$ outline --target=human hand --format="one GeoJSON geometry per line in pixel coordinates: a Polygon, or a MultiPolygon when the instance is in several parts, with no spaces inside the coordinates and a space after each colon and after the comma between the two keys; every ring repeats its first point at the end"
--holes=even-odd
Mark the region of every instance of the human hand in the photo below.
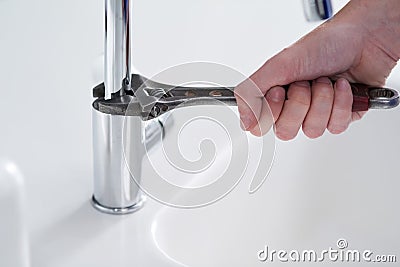
{"type": "Polygon", "coordinates": [[[357,82],[375,86],[382,86],[399,59],[400,53],[400,1],[396,0],[375,1],[371,0],[353,0],[331,20],[325,23],[311,32],[294,44],[270,59],[257,71],[249,79],[257,85],[258,91],[246,81],[238,86],[235,91],[243,128],[258,136],[265,134],[264,127],[259,127],[258,122],[269,121],[264,117],[273,115],[277,137],[283,140],[289,140],[294,138],[301,127],[306,135],[311,138],[316,138],[322,135],[326,129],[335,134],[343,133],[352,121],[359,119],[363,116],[363,112],[352,112],[352,104],[353,98],[349,82],[357,82]],[[290,85],[286,95],[283,85],[290,85]],[[332,84],[331,80],[337,81],[332,84]]]}

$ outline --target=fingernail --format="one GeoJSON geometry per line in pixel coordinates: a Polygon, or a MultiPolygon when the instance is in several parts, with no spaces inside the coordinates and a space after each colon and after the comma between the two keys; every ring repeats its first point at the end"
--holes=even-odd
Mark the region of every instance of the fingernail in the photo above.
{"type": "Polygon", "coordinates": [[[310,85],[308,81],[297,81],[293,84],[304,87],[309,87],[310,85]]]}
{"type": "Polygon", "coordinates": [[[321,77],[316,80],[314,81],[317,83],[329,84],[329,85],[331,84],[331,80],[329,78],[325,77],[321,77]]]}
{"type": "Polygon", "coordinates": [[[246,131],[249,130],[249,129],[251,125],[252,121],[248,116],[244,115],[242,116],[240,116],[240,122],[241,122],[240,124],[242,129],[246,131]]]}

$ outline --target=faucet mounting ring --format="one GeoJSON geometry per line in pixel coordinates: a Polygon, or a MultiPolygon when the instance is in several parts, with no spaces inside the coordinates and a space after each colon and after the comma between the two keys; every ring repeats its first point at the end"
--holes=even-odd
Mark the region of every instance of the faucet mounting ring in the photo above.
{"type": "Polygon", "coordinates": [[[91,203],[94,208],[99,211],[103,213],[114,215],[121,215],[134,213],[142,208],[145,201],[145,197],[143,196],[142,195],[138,202],[131,206],[127,207],[112,208],[104,206],[97,201],[94,196],[92,196],[91,203]]]}

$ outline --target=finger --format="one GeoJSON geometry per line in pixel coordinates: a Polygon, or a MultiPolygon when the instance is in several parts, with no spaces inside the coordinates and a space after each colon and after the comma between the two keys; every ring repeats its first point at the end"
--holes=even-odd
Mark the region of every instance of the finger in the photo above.
{"type": "Polygon", "coordinates": [[[310,86],[308,81],[302,81],[300,82],[296,82],[290,85],[287,95],[288,99],[285,101],[283,109],[276,123],[276,134],[278,138],[285,141],[293,139],[297,134],[305,118],[310,106],[311,98],[311,93],[310,86]]]}
{"type": "Polygon", "coordinates": [[[256,136],[261,136],[267,133],[272,127],[274,123],[274,120],[270,109],[268,104],[266,100],[264,100],[262,105],[262,109],[260,118],[257,125],[250,130],[250,133],[256,136]]]}
{"type": "Polygon", "coordinates": [[[262,109],[259,121],[260,121],[260,126],[256,125],[255,127],[251,129],[251,133],[256,136],[261,136],[267,133],[271,128],[273,124],[278,118],[282,110],[285,101],[286,93],[284,87],[272,87],[267,93],[265,97],[265,101],[263,103],[262,109]]]}
{"type": "Polygon", "coordinates": [[[331,114],[334,97],[334,93],[333,86],[329,78],[325,77],[321,77],[313,82],[311,90],[312,95],[311,104],[310,108],[308,112],[305,120],[303,124],[303,131],[307,137],[312,138],[317,138],[323,135],[324,132],[328,125],[329,119],[331,114]]]}
{"type": "Polygon", "coordinates": [[[257,124],[260,117],[262,107],[262,103],[264,96],[255,84],[249,79],[247,79],[236,87],[234,91],[238,108],[240,115],[240,121],[242,129],[246,130],[250,130],[257,124]]]}
{"type": "Polygon", "coordinates": [[[346,79],[342,78],[335,82],[334,91],[334,102],[332,111],[328,126],[328,130],[333,134],[339,134],[345,131],[348,127],[351,121],[352,117],[352,109],[353,97],[350,84],[346,79]]]}
{"type": "Polygon", "coordinates": [[[267,92],[266,97],[265,97],[270,108],[274,121],[277,121],[282,110],[285,101],[286,93],[285,89],[283,87],[277,86],[272,88],[267,92]]]}

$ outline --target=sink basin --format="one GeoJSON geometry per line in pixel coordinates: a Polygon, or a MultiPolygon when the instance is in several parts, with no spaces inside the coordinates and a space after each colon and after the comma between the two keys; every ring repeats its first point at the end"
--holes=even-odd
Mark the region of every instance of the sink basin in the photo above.
{"type": "Polygon", "coordinates": [[[86,200],[72,212],[67,214],[44,229],[35,233],[32,237],[31,245],[33,266],[119,266],[123,267],[128,266],[169,266],[173,267],[178,266],[161,252],[156,245],[152,237],[151,226],[149,222],[153,221],[155,205],[151,203],[147,203],[146,208],[131,216],[122,217],[118,216],[111,216],[99,213],[93,209],[88,200],[86,200]]]}
{"type": "MultiPolygon", "coordinates": [[[[325,134],[323,138],[313,141],[300,134],[296,140],[287,143],[276,141],[276,148],[274,160],[259,163],[267,165],[272,164],[272,169],[263,185],[254,193],[249,193],[249,184],[254,176],[254,171],[257,167],[257,159],[253,156],[259,154],[260,139],[248,136],[250,142],[241,146],[248,146],[250,156],[246,171],[237,186],[222,198],[199,208],[163,206],[157,212],[151,225],[153,238],[157,247],[172,260],[185,266],[262,266],[266,264],[274,266],[283,264],[277,260],[270,262],[264,262],[259,259],[259,251],[272,250],[301,251],[314,250],[318,253],[329,248],[338,249],[339,244],[346,243],[348,249],[361,251],[370,250],[376,255],[397,255],[400,242],[397,226],[400,222],[400,218],[395,212],[399,198],[396,190],[400,184],[394,165],[398,157],[389,151],[394,147],[400,148],[400,144],[393,135],[400,132],[399,126],[387,122],[391,120],[395,121],[398,112],[371,112],[362,123],[354,124],[349,132],[340,136],[325,134]],[[384,132],[392,138],[380,139],[384,132]]],[[[180,131],[181,135],[171,130],[172,136],[167,135],[163,143],[172,142],[182,148],[181,153],[189,159],[197,160],[208,155],[199,153],[199,141],[212,136],[215,144],[220,145],[220,150],[212,163],[216,168],[210,168],[194,175],[174,170],[169,162],[165,165],[165,152],[162,147],[156,147],[149,158],[158,165],[145,162],[144,170],[156,169],[163,178],[184,188],[189,188],[208,185],[231,160],[228,146],[221,145],[225,139],[223,131],[218,135],[218,125],[213,125],[207,118],[188,125],[186,131],[180,131]],[[208,133],[204,134],[201,129],[207,129],[208,133]]],[[[183,119],[184,110],[177,110],[172,113],[176,129],[180,125],[179,121],[183,119]]],[[[268,138],[263,150],[275,149],[275,139],[268,138]]],[[[341,266],[365,266],[365,262],[340,262],[341,266]]],[[[183,191],[181,195],[175,194],[175,198],[186,199],[190,193],[183,191]]],[[[231,132],[232,142],[238,140],[237,135],[241,129],[231,132]]],[[[302,262],[299,266],[309,266],[309,262],[302,262]]],[[[234,117],[230,119],[232,124],[237,123],[234,117]]],[[[206,113],[199,110],[198,114],[206,113]]]]}
{"type": "MultiPolygon", "coordinates": [[[[267,248],[271,250],[301,251],[314,249],[318,253],[331,247],[338,250],[338,240],[346,240],[349,249],[362,251],[369,250],[382,255],[397,255],[400,244],[398,226],[400,219],[396,213],[399,197],[395,192],[399,187],[398,173],[388,165],[395,164],[396,158],[386,151],[391,142],[370,142],[366,144],[364,139],[353,137],[359,135],[372,140],[384,130],[372,130],[360,123],[352,127],[351,133],[338,137],[328,135],[317,141],[311,141],[302,136],[290,143],[278,143],[272,170],[263,186],[254,194],[248,194],[248,183],[242,182],[224,198],[214,204],[198,209],[180,209],[165,207],[159,211],[152,225],[154,234],[154,239],[161,251],[176,261],[188,266],[281,266],[279,260],[263,262],[259,260],[259,253],[267,248]],[[378,156],[386,153],[388,156],[378,156]]],[[[365,266],[365,262],[341,262],[339,266],[365,266]]],[[[376,123],[383,128],[386,127],[371,115],[364,123],[376,123]]],[[[299,266],[309,266],[310,262],[299,262],[299,266]]],[[[251,178],[244,176],[243,182],[251,178]]],[[[400,131],[391,128],[395,133],[400,131]]]]}

